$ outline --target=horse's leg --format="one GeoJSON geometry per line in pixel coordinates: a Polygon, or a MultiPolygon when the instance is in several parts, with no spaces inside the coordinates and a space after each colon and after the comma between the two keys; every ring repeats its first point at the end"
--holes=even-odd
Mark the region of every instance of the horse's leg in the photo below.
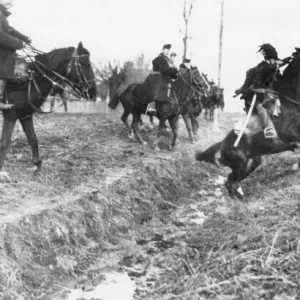
{"type": "Polygon", "coordinates": [[[32,116],[22,119],[19,119],[20,122],[27,138],[29,144],[30,144],[32,152],[32,157],[33,163],[36,167],[36,171],[40,171],[42,162],[39,157],[39,153],[38,142],[34,128],[32,116]]]}
{"type": "Polygon", "coordinates": [[[153,115],[149,115],[150,121],[150,123],[149,128],[152,129],[154,128],[154,122],[153,115]]]}
{"type": "MultiPolygon", "coordinates": [[[[188,113],[186,113],[182,115],[187,129],[190,141],[191,141],[192,144],[194,141],[192,133],[191,123],[188,113]]],[[[171,124],[170,125],[171,127],[171,124]]],[[[173,128],[172,129],[173,131],[173,128]]]]}
{"type": "Polygon", "coordinates": [[[132,111],[132,107],[128,105],[127,106],[127,102],[120,100],[122,101],[120,101],[124,109],[124,111],[121,117],[121,120],[125,125],[128,129],[129,131],[129,135],[127,136],[131,139],[135,138],[134,137],[134,133],[132,129],[129,124],[128,119],[128,118],[132,111]]]}
{"type": "Polygon", "coordinates": [[[232,172],[228,176],[228,180],[225,185],[226,185],[228,191],[231,197],[237,197],[237,198],[242,200],[244,195],[242,189],[240,185],[241,181],[243,180],[251,174],[261,163],[261,156],[260,156],[253,158],[249,158],[245,155],[243,155],[236,159],[235,166],[236,167],[232,168],[232,172]]]}
{"type": "Polygon", "coordinates": [[[160,118],[159,121],[159,123],[157,131],[157,135],[155,140],[153,144],[154,149],[158,151],[161,149],[159,147],[158,144],[160,140],[162,135],[162,131],[163,131],[165,125],[166,119],[162,118],[160,118]]]}
{"type": "Polygon", "coordinates": [[[210,112],[210,120],[213,121],[214,121],[214,113],[215,107],[213,107],[215,106],[211,107],[210,112]]]}
{"type": "Polygon", "coordinates": [[[171,151],[175,149],[176,144],[178,135],[179,119],[179,114],[176,115],[168,119],[169,121],[169,123],[173,133],[173,137],[172,142],[170,146],[170,149],[171,151]]]}
{"type": "Polygon", "coordinates": [[[64,107],[64,111],[67,112],[68,111],[67,102],[67,101],[63,96],[62,99],[64,107]]]}
{"type": "Polygon", "coordinates": [[[2,133],[0,143],[0,171],[1,171],[3,167],[6,154],[9,148],[9,146],[11,141],[12,135],[17,119],[16,115],[13,112],[9,111],[3,111],[3,122],[2,133]]]}
{"type": "Polygon", "coordinates": [[[54,107],[56,96],[53,96],[50,101],[50,110],[52,111],[54,107]]]}
{"type": "Polygon", "coordinates": [[[190,116],[190,118],[192,126],[192,130],[194,135],[194,140],[197,136],[199,127],[199,123],[197,119],[194,115],[194,114],[191,113],[189,116],[190,116]]]}
{"type": "Polygon", "coordinates": [[[208,115],[209,109],[207,108],[206,107],[204,116],[205,120],[208,120],[208,115]]]}
{"type": "Polygon", "coordinates": [[[140,134],[138,126],[141,120],[141,114],[139,112],[133,111],[132,114],[133,118],[132,122],[131,127],[137,140],[142,144],[147,144],[147,142],[142,139],[140,134]]]}
{"type": "Polygon", "coordinates": [[[139,125],[140,127],[138,128],[142,131],[144,129],[145,125],[142,114],[140,117],[139,125]]]}

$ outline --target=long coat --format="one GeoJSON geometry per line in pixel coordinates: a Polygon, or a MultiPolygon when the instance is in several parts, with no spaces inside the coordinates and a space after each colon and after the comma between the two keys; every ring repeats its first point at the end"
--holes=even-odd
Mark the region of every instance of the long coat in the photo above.
{"type": "Polygon", "coordinates": [[[22,41],[27,43],[30,41],[28,37],[20,33],[13,28],[9,26],[9,24],[4,14],[0,11],[0,79],[8,79],[13,77],[14,69],[14,59],[15,51],[22,48],[22,41]]]}
{"type": "Polygon", "coordinates": [[[153,71],[158,72],[159,72],[164,75],[168,76],[172,78],[177,78],[177,74],[178,72],[177,68],[171,67],[169,65],[169,58],[162,53],[152,61],[153,67],[153,71]]]}

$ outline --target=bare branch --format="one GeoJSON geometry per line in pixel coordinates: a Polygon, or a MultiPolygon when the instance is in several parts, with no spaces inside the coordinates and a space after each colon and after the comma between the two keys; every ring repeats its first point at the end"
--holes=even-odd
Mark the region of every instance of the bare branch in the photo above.
{"type": "Polygon", "coordinates": [[[185,21],[187,19],[186,12],[186,0],[184,0],[184,4],[183,13],[183,17],[185,21]]]}

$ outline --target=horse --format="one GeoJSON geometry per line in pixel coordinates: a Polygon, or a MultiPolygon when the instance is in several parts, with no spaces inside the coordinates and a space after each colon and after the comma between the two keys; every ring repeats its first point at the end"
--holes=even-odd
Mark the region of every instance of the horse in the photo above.
{"type": "MultiPolygon", "coordinates": [[[[134,107],[133,99],[132,95],[132,91],[140,85],[142,84],[140,83],[132,83],[123,91],[120,94],[115,91],[112,88],[111,93],[111,95],[109,104],[108,104],[111,109],[116,109],[117,106],[120,101],[124,109],[124,111],[121,117],[122,122],[123,122],[128,129],[129,131],[129,138],[133,138],[134,137],[134,133],[132,129],[129,124],[128,119],[129,115],[132,114],[134,107]]],[[[141,106],[143,112],[141,113],[147,115],[150,117],[150,121],[152,126],[154,125],[153,117],[157,114],[147,110],[148,104],[142,103],[141,106]]],[[[144,125],[143,118],[140,118],[140,120],[139,124],[142,126],[144,125]]]]}
{"type": "Polygon", "coordinates": [[[191,74],[192,78],[193,86],[190,91],[190,93],[188,97],[182,101],[180,101],[180,113],[182,116],[186,126],[191,143],[193,143],[197,138],[198,131],[199,127],[199,123],[197,118],[201,113],[203,108],[203,104],[205,97],[205,88],[203,87],[202,78],[196,66],[191,69],[192,73],[191,74]]]}
{"type": "Polygon", "coordinates": [[[223,88],[219,88],[217,87],[212,93],[207,96],[203,104],[205,110],[205,114],[204,116],[205,120],[208,120],[213,121],[214,119],[214,110],[217,108],[221,108],[222,112],[225,106],[223,90],[225,90],[223,88]]]}
{"type": "Polygon", "coordinates": [[[265,103],[269,103],[269,110],[273,110],[279,98],[281,105],[281,113],[277,116],[271,116],[273,121],[278,135],[278,139],[265,139],[263,129],[258,116],[255,112],[252,115],[245,131],[238,145],[234,146],[237,136],[232,129],[222,141],[213,145],[203,152],[196,152],[196,160],[201,161],[206,161],[212,163],[216,163],[216,154],[220,152],[219,162],[224,165],[232,169],[225,184],[230,196],[243,200],[243,194],[240,183],[261,164],[261,157],[264,155],[278,153],[286,151],[294,151],[297,147],[297,142],[300,142],[300,97],[299,93],[300,77],[300,49],[296,47],[296,51],[291,55],[292,59],[287,66],[283,73],[273,84],[273,89],[261,90],[265,95],[265,103]]]}
{"type": "Polygon", "coordinates": [[[13,131],[17,120],[20,122],[32,151],[32,160],[37,172],[41,169],[41,160],[39,156],[39,151],[38,142],[33,123],[33,113],[40,112],[40,108],[49,94],[53,85],[57,84],[54,80],[58,77],[65,77],[76,92],[81,94],[84,98],[91,98],[96,96],[96,87],[95,80],[90,61],[90,54],[88,50],[84,48],[82,42],[79,42],[78,47],[71,47],[52,50],[49,53],[37,54],[29,65],[29,80],[22,83],[13,80],[8,82],[6,93],[7,102],[14,105],[10,110],[3,110],[3,122],[2,133],[0,143],[0,171],[3,167],[6,154],[10,144],[13,131]]]}
{"type": "MultiPolygon", "coordinates": [[[[120,92],[120,85],[122,85],[122,73],[118,76],[112,76],[109,80],[109,88],[111,92],[111,98],[108,106],[112,109],[116,108],[119,102],[121,102],[124,108],[124,112],[121,119],[130,132],[129,137],[133,137],[135,135],[137,139],[141,144],[145,143],[140,136],[137,125],[143,123],[141,116],[143,114],[147,114],[150,118],[151,123],[153,124],[153,117],[155,116],[159,118],[157,109],[155,113],[147,110],[148,104],[154,100],[154,94],[149,87],[145,88],[145,83],[134,83],[129,85],[124,91],[120,92]],[[128,122],[128,118],[130,114],[137,117],[133,118],[131,128],[128,122]]],[[[188,79],[194,87],[193,88],[190,84],[191,92],[185,100],[181,98],[179,113],[182,114],[192,142],[194,139],[191,132],[191,126],[189,122],[189,118],[191,120],[193,133],[196,135],[199,127],[196,117],[201,113],[202,107],[200,98],[201,92],[195,83],[198,79],[199,73],[196,68],[187,72],[188,79]]],[[[166,123],[161,125],[162,129],[166,129],[166,123]]],[[[151,76],[156,75],[160,75],[158,74],[152,74],[151,76]]],[[[166,109],[166,105],[162,108],[166,109]]],[[[185,86],[187,82],[185,79],[185,86]]],[[[162,106],[158,105],[161,109],[162,106]]],[[[180,82],[184,84],[184,81],[180,82]]]]}

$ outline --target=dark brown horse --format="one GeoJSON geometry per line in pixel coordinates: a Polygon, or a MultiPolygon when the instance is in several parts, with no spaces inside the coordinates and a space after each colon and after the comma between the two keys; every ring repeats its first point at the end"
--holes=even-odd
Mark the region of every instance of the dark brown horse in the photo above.
{"type": "Polygon", "coordinates": [[[222,112],[225,106],[223,90],[225,90],[223,88],[219,88],[217,87],[212,93],[207,96],[203,103],[203,107],[205,111],[205,115],[204,116],[205,120],[208,120],[213,121],[214,119],[214,112],[216,108],[221,108],[222,112]]]}
{"type": "Polygon", "coordinates": [[[299,93],[300,79],[300,49],[296,48],[296,52],[293,53],[293,58],[279,79],[274,82],[273,91],[265,90],[265,97],[271,104],[270,110],[272,111],[276,98],[279,98],[281,103],[281,114],[277,117],[272,117],[276,129],[278,134],[278,139],[265,139],[262,127],[258,116],[254,113],[249,122],[247,128],[240,141],[237,147],[234,146],[237,136],[233,130],[228,133],[224,140],[212,146],[204,152],[198,152],[196,155],[196,160],[216,163],[216,153],[220,151],[221,155],[219,161],[224,165],[230,167],[233,171],[229,174],[226,186],[230,195],[242,198],[243,194],[240,185],[241,181],[247,177],[252,172],[261,164],[261,156],[268,154],[278,153],[286,151],[294,151],[297,146],[296,142],[300,142],[300,97],[299,93]]]}
{"type": "Polygon", "coordinates": [[[7,88],[7,93],[8,103],[15,105],[12,109],[3,111],[3,123],[2,134],[0,144],[0,170],[3,167],[6,153],[10,144],[13,131],[17,120],[19,120],[25,133],[32,150],[32,155],[33,163],[39,171],[41,165],[41,161],[39,156],[38,141],[35,132],[33,122],[33,113],[37,112],[49,94],[54,82],[58,75],[67,78],[74,89],[84,97],[94,97],[96,93],[96,88],[94,74],[91,70],[90,55],[80,42],[77,48],[71,47],[52,50],[50,53],[40,54],[35,57],[35,62],[30,63],[29,68],[33,75],[30,81],[21,84],[13,82],[9,82],[7,88]]]}
{"type": "MultiPolygon", "coordinates": [[[[199,87],[198,81],[199,73],[196,68],[192,70],[188,70],[185,74],[182,74],[179,81],[183,86],[186,93],[184,98],[180,92],[176,92],[181,96],[177,98],[176,97],[178,104],[171,106],[166,105],[168,101],[162,101],[163,105],[156,101],[157,114],[155,114],[147,110],[148,103],[152,102],[159,88],[155,90],[155,84],[159,86],[160,82],[154,83],[149,82],[156,76],[156,79],[160,80],[161,78],[157,76],[159,74],[153,74],[143,83],[137,83],[129,85],[123,92],[119,93],[119,86],[122,81],[122,76],[119,76],[118,80],[114,79],[113,76],[109,79],[110,84],[111,98],[109,104],[110,108],[115,109],[120,101],[125,109],[121,119],[129,130],[131,138],[134,132],[137,139],[140,143],[145,143],[140,136],[137,124],[143,124],[143,121],[141,117],[142,114],[147,114],[152,122],[154,116],[162,119],[166,122],[168,120],[165,116],[174,112],[175,107],[183,117],[191,140],[194,141],[194,138],[192,134],[196,135],[199,127],[197,116],[202,112],[202,106],[201,102],[203,93],[199,87]],[[131,113],[134,116],[131,128],[128,122],[128,118],[131,113]],[[165,113],[161,113],[163,109],[165,113]],[[151,86],[154,86],[152,91],[151,86]]],[[[176,80],[173,85],[178,86],[176,80]]],[[[156,142],[154,146],[158,149],[156,142]]],[[[163,130],[166,125],[162,125],[163,130]]],[[[168,94],[166,90],[164,94],[168,94]]]]}

